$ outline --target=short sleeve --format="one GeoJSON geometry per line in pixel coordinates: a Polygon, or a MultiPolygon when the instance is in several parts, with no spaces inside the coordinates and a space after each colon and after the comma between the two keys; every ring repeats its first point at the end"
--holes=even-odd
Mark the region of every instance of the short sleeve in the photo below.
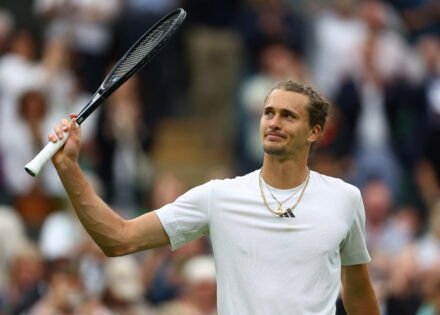
{"type": "Polygon", "coordinates": [[[200,186],[194,188],[185,193],[173,202],[157,210],[156,213],[170,239],[171,247],[174,250],[195,239],[209,234],[209,224],[211,191],[212,181],[200,186]]]}
{"type": "Polygon", "coordinates": [[[349,231],[347,235],[343,241],[340,248],[341,256],[341,265],[352,265],[368,263],[371,259],[367,249],[365,237],[365,211],[360,192],[358,190],[358,199],[357,204],[355,207],[354,217],[349,231]]]}

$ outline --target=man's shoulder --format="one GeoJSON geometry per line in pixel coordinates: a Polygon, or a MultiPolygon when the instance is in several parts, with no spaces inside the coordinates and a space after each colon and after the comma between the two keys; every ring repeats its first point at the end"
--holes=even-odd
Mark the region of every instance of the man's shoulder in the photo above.
{"type": "Polygon", "coordinates": [[[347,182],[341,178],[327,175],[315,171],[311,171],[311,175],[315,178],[315,182],[322,188],[326,188],[332,190],[339,191],[355,196],[359,196],[360,192],[359,188],[347,182]]]}
{"type": "Polygon", "coordinates": [[[244,183],[250,181],[255,178],[258,178],[258,175],[260,170],[256,170],[242,175],[237,175],[232,177],[219,179],[213,179],[212,182],[220,185],[224,184],[226,184],[224,185],[237,183],[238,184],[244,183]]]}
{"type": "Polygon", "coordinates": [[[256,170],[249,173],[242,175],[238,175],[234,177],[219,179],[214,179],[209,182],[212,186],[213,187],[217,189],[236,189],[240,187],[251,187],[258,183],[258,178],[259,170],[256,170]]]}

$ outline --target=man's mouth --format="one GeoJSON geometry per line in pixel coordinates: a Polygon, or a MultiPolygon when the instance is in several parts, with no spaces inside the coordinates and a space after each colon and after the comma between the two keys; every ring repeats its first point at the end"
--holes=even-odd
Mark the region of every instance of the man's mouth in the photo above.
{"type": "Polygon", "coordinates": [[[275,140],[284,139],[285,137],[284,135],[279,133],[273,132],[267,132],[265,135],[266,139],[271,140],[275,140]]]}

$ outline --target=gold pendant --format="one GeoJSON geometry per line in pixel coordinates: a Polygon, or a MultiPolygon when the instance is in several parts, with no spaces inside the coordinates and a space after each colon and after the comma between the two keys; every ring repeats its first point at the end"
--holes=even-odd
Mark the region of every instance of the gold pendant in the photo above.
{"type": "Polygon", "coordinates": [[[285,209],[280,205],[275,209],[275,213],[278,215],[283,215],[285,213],[285,209]]]}

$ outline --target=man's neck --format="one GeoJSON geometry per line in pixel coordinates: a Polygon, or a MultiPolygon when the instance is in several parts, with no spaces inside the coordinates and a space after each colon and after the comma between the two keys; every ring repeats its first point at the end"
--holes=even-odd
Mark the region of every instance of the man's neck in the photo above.
{"type": "Polygon", "coordinates": [[[308,175],[309,171],[307,164],[307,159],[299,161],[295,160],[290,160],[282,161],[278,159],[271,156],[265,155],[262,168],[261,174],[265,182],[271,186],[276,188],[283,189],[287,189],[296,187],[302,184],[306,179],[308,175]]]}

